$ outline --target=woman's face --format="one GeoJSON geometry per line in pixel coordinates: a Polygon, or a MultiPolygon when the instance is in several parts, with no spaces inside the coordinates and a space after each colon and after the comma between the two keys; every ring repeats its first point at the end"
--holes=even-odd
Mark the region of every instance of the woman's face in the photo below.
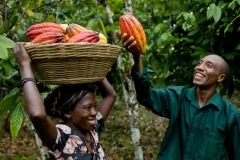
{"type": "Polygon", "coordinates": [[[70,122],[78,129],[84,131],[88,131],[94,128],[94,127],[97,123],[97,119],[96,117],[98,113],[97,106],[94,94],[91,92],[89,92],[79,101],[73,109],[69,111],[69,113],[71,116],[70,122]]]}

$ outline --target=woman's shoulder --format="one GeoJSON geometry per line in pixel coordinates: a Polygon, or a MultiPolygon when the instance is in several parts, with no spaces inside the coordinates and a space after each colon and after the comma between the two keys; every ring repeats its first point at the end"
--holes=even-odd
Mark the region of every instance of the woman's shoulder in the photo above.
{"type": "Polygon", "coordinates": [[[71,134],[71,130],[73,130],[68,126],[64,124],[57,124],[56,126],[59,130],[60,128],[60,131],[64,132],[66,134],[71,134]]]}

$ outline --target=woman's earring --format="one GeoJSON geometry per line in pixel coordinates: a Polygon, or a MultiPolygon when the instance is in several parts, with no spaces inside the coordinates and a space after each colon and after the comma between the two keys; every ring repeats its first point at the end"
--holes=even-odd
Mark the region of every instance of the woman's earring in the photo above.
{"type": "Polygon", "coordinates": [[[71,115],[67,113],[65,113],[64,115],[69,121],[71,119],[71,115]]]}

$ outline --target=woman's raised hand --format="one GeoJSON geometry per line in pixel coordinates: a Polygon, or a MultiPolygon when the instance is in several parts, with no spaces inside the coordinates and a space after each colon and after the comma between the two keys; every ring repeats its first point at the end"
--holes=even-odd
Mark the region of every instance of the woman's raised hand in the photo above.
{"type": "Polygon", "coordinates": [[[13,50],[15,58],[20,66],[23,66],[25,64],[30,64],[31,62],[31,60],[29,56],[24,47],[24,44],[26,43],[22,42],[18,42],[14,44],[13,50]]]}

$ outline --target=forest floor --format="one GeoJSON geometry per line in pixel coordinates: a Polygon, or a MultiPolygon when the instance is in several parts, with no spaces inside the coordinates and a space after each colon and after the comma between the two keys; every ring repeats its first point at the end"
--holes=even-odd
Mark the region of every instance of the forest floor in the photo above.
{"type": "MultiPolygon", "coordinates": [[[[130,124],[129,117],[127,109],[125,105],[122,101],[117,100],[108,118],[105,123],[105,128],[101,135],[101,143],[106,155],[108,160],[134,160],[134,147],[131,138],[130,124]]],[[[27,127],[22,127],[16,139],[10,138],[9,134],[4,132],[2,128],[4,117],[0,117],[0,160],[41,160],[41,156],[38,149],[34,135],[27,127]]],[[[141,135],[140,144],[142,148],[143,152],[144,160],[155,160],[158,152],[168,124],[168,120],[155,115],[145,108],[143,106],[139,106],[139,126],[141,135]]],[[[240,109],[240,94],[236,94],[229,100],[234,104],[240,109]]]]}

